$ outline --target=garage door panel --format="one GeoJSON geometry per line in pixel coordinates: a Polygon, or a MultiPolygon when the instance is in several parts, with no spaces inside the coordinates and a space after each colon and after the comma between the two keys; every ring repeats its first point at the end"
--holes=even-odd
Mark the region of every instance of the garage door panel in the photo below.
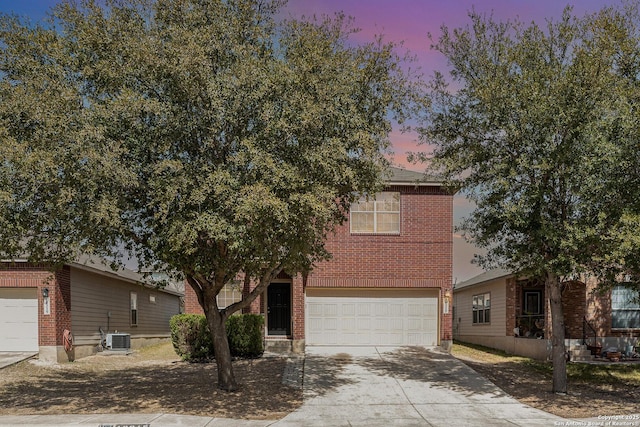
{"type": "Polygon", "coordinates": [[[361,290],[307,289],[307,339],[309,345],[437,345],[438,329],[438,290],[417,290],[413,291],[395,290],[361,290]],[[335,313],[327,317],[326,313],[335,313]],[[326,314],[320,316],[320,312],[326,314]]]}
{"type": "Polygon", "coordinates": [[[334,303],[332,303],[324,305],[324,315],[327,316],[336,316],[338,313],[338,305],[334,303]]]}
{"type": "Polygon", "coordinates": [[[37,289],[33,288],[4,288],[0,290],[0,351],[38,351],[38,308],[37,289]]]}
{"type": "Polygon", "coordinates": [[[392,330],[399,331],[403,330],[404,323],[404,319],[402,318],[394,318],[389,320],[391,321],[389,322],[391,331],[392,330]]]}
{"type": "Polygon", "coordinates": [[[389,306],[389,315],[392,316],[398,316],[400,317],[404,315],[404,305],[401,303],[391,303],[389,306]]]}
{"type": "Polygon", "coordinates": [[[423,321],[424,323],[423,330],[430,330],[436,328],[438,324],[437,320],[425,320],[423,321]]]}
{"type": "Polygon", "coordinates": [[[356,305],[354,304],[341,304],[342,311],[341,309],[341,311],[343,316],[355,316],[356,312],[356,305]]]}
{"type": "Polygon", "coordinates": [[[2,333],[17,338],[37,336],[37,332],[33,333],[34,329],[37,331],[37,322],[26,322],[24,323],[15,322],[11,323],[7,323],[6,326],[10,328],[11,330],[2,333]]]}
{"type": "Polygon", "coordinates": [[[437,317],[438,313],[438,306],[436,305],[425,305],[423,308],[426,316],[430,318],[432,318],[437,317]]]}
{"type": "Polygon", "coordinates": [[[340,344],[343,345],[348,345],[349,342],[353,342],[355,346],[356,345],[367,345],[371,340],[370,334],[365,332],[359,332],[351,336],[354,336],[353,341],[350,341],[349,336],[345,335],[345,340],[340,344]]]}
{"type": "Polygon", "coordinates": [[[312,318],[314,318],[322,316],[323,312],[323,306],[320,304],[311,304],[307,307],[308,313],[311,317],[312,318]]]}
{"type": "Polygon", "coordinates": [[[411,318],[407,319],[407,327],[408,331],[413,332],[420,331],[424,330],[427,326],[423,321],[421,318],[411,318]]]}
{"type": "Polygon", "coordinates": [[[334,318],[330,318],[326,319],[325,329],[331,331],[336,331],[338,328],[338,319],[334,318]]]}
{"type": "Polygon", "coordinates": [[[357,311],[359,316],[370,316],[371,314],[371,305],[369,304],[361,304],[357,305],[357,311]]]}
{"type": "Polygon", "coordinates": [[[341,326],[342,324],[341,330],[345,332],[351,331],[356,329],[356,319],[354,318],[343,318],[341,321],[341,326]]]}
{"type": "Polygon", "coordinates": [[[411,302],[407,304],[407,312],[408,316],[422,316],[425,312],[425,304],[422,304],[412,303],[411,302]]]}
{"type": "MultiPolygon", "coordinates": [[[[389,315],[389,308],[388,304],[376,303],[374,303],[373,306],[374,314],[375,312],[377,316],[383,316],[385,317],[389,315]]],[[[362,300],[363,305],[364,304],[369,304],[369,299],[366,298],[362,300]]]]}

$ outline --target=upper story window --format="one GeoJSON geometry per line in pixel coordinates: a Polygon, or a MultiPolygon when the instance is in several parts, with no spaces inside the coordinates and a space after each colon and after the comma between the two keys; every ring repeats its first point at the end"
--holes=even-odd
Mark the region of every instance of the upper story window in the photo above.
{"type": "Polygon", "coordinates": [[[612,329],[636,329],[640,328],[640,303],[638,300],[639,296],[638,291],[622,286],[617,286],[612,289],[611,296],[612,322],[612,329]]]}
{"type": "Polygon", "coordinates": [[[364,197],[352,205],[350,211],[350,221],[351,233],[395,234],[400,234],[400,192],[383,192],[378,194],[373,198],[364,197]]]}

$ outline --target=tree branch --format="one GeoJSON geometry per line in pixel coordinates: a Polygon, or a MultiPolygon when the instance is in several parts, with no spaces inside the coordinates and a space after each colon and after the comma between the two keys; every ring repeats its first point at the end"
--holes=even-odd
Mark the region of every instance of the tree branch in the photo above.
{"type": "Polygon", "coordinates": [[[249,306],[259,295],[263,293],[266,288],[278,275],[283,269],[283,265],[282,263],[277,266],[265,272],[257,286],[251,291],[247,297],[242,299],[242,300],[232,304],[223,310],[223,315],[225,318],[237,311],[241,310],[249,306]]]}

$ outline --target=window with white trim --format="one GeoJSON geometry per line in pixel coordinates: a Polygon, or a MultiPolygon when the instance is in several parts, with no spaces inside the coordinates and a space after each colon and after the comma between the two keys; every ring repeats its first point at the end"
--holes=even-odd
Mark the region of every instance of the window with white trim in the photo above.
{"type": "Polygon", "coordinates": [[[483,293],[485,294],[474,295],[473,298],[472,308],[473,312],[472,316],[473,324],[483,324],[490,323],[490,293],[483,293]]]}
{"type": "Polygon", "coordinates": [[[242,300],[242,282],[233,280],[232,282],[226,284],[220,291],[217,296],[218,307],[222,309],[227,307],[238,301],[242,300]]]}
{"type": "Polygon", "coordinates": [[[374,198],[364,197],[350,207],[350,223],[351,233],[384,234],[400,234],[400,192],[382,192],[377,194],[374,198]]]}
{"type": "Polygon", "coordinates": [[[611,294],[612,324],[612,329],[640,329],[640,310],[639,291],[623,286],[617,286],[612,289],[611,294]]]}
{"type": "Polygon", "coordinates": [[[130,296],[130,322],[131,326],[137,326],[138,324],[138,319],[137,298],[137,293],[131,291],[130,296]]]}

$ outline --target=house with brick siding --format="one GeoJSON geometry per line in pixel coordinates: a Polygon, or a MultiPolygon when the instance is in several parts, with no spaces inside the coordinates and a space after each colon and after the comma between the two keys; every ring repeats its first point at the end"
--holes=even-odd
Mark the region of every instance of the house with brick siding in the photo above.
{"type": "MultiPolygon", "coordinates": [[[[517,276],[505,270],[488,271],[455,286],[453,293],[453,338],[459,341],[487,346],[515,354],[542,360],[549,359],[551,352],[550,334],[551,320],[543,282],[517,276]]],[[[562,297],[567,348],[578,351],[583,347],[617,348],[624,353],[640,341],[640,305],[637,301],[638,293],[620,285],[606,292],[594,292],[598,284],[594,278],[564,282],[562,297]]]]}
{"type": "MultiPolygon", "coordinates": [[[[301,352],[306,345],[323,346],[389,346],[412,345],[449,347],[452,341],[450,301],[452,291],[453,221],[453,192],[437,180],[425,178],[424,174],[393,167],[385,189],[373,197],[363,198],[351,207],[348,221],[327,238],[326,248],[333,255],[330,260],[318,263],[307,276],[281,273],[247,311],[265,315],[265,340],[267,348],[301,352]]],[[[242,290],[242,279],[226,285],[218,298],[218,304],[223,307],[236,301],[252,288],[242,290]]],[[[187,284],[185,288],[185,312],[203,313],[194,293],[187,284]]]]}
{"type": "Polygon", "coordinates": [[[161,289],[147,283],[143,277],[125,268],[114,272],[106,262],[92,257],[82,257],[76,262],[69,263],[54,271],[43,265],[30,263],[25,260],[0,261],[0,351],[15,351],[39,353],[38,359],[48,361],[68,361],[96,353],[108,333],[118,333],[124,339],[128,333],[127,344],[134,348],[168,339],[170,335],[169,320],[172,315],[179,314],[183,290],[169,287],[161,289]],[[73,336],[73,347],[65,346],[65,330],[73,336]]]}

